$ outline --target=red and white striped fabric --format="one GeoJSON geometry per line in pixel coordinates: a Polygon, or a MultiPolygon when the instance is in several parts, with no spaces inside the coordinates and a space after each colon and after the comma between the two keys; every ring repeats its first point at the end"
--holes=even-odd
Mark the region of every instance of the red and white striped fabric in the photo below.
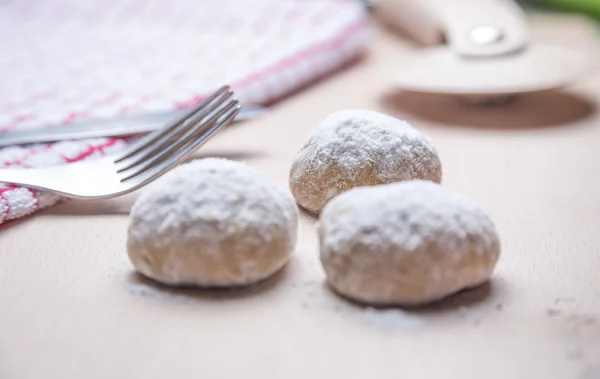
{"type": "MultiPolygon", "coordinates": [[[[0,131],[33,129],[48,125],[64,125],[87,119],[113,117],[186,108],[196,103],[221,84],[231,84],[242,103],[248,105],[268,103],[357,58],[364,51],[368,37],[367,16],[357,0],[223,0],[216,1],[171,0],[12,0],[0,3],[0,131]]],[[[73,162],[103,155],[126,145],[123,139],[110,138],[16,147],[0,149],[0,168],[35,167],[73,162]]],[[[56,196],[0,183],[0,223],[20,217],[57,202],[56,196]]]]}

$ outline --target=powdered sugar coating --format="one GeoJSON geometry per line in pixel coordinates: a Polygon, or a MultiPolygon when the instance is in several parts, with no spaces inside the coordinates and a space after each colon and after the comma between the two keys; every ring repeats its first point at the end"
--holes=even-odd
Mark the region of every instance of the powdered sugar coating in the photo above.
{"type": "Polygon", "coordinates": [[[414,179],[423,179],[441,182],[441,164],[434,146],[429,139],[406,122],[378,112],[366,110],[345,110],[333,113],[322,122],[313,132],[295,157],[290,174],[290,186],[298,204],[314,213],[319,213],[324,205],[332,198],[348,189],[360,186],[375,185],[414,179]]]}
{"type": "Polygon", "coordinates": [[[320,256],[330,284],[339,292],[349,297],[369,303],[419,304],[437,300],[464,288],[477,285],[489,279],[500,253],[500,242],[491,218],[467,198],[429,181],[416,180],[379,186],[353,189],[333,199],[324,209],[321,215],[319,228],[320,242],[320,256]]]}
{"type": "Polygon", "coordinates": [[[249,284],[265,278],[281,268],[287,261],[296,243],[297,223],[297,210],[291,195],[274,183],[267,180],[258,172],[240,163],[216,158],[208,158],[182,165],[165,175],[143,193],[137,200],[132,209],[128,240],[128,251],[130,259],[138,271],[144,275],[167,284],[188,284],[204,286],[225,286],[249,284]]]}

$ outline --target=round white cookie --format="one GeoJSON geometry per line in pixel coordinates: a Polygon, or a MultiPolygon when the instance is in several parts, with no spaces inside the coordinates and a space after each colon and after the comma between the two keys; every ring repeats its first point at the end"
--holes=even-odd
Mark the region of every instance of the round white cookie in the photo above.
{"type": "Polygon", "coordinates": [[[131,210],[127,246],[128,255],[136,270],[143,275],[168,285],[191,285],[212,287],[245,285],[259,281],[273,274],[286,264],[295,246],[297,233],[297,208],[291,195],[276,184],[265,179],[259,172],[242,164],[223,159],[209,158],[191,162],[178,167],[165,175],[141,194],[131,210]]]}
{"type": "Polygon", "coordinates": [[[415,180],[393,184],[353,189],[333,199],[324,209],[320,217],[319,233],[320,239],[320,256],[329,284],[339,293],[357,301],[375,304],[419,305],[441,299],[462,289],[479,285],[489,279],[500,254],[500,241],[490,217],[468,199],[430,181],[415,180]]]}
{"type": "Polygon", "coordinates": [[[320,123],[297,154],[292,165],[290,175],[290,188],[298,204],[310,212],[318,214],[329,200],[337,195],[354,187],[370,186],[414,179],[421,179],[440,182],[442,175],[441,163],[435,148],[429,139],[406,122],[385,114],[366,110],[345,110],[333,113],[320,123]]]}

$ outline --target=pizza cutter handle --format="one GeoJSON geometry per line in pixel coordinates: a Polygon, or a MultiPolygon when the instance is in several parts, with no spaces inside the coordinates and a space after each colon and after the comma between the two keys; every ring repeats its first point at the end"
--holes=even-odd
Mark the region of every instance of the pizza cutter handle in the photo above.
{"type": "Polygon", "coordinates": [[[519,6],[512,0],[380,0],[375,5],[376,12],[389,24],[401,30],[425,46],[447,43],[451,49],[464,56],[481,57],[515,53],[528,45],[528,32],[526,16],[519,6]]]}

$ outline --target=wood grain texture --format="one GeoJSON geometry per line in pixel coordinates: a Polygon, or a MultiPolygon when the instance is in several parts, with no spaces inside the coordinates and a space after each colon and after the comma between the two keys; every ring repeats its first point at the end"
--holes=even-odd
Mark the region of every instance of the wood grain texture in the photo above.
{"type": "MultiPolygon", "coordinates": [[[[274,106],[271,113],[262,119],[230,127],[198,154],[215,155],[246,161],[285,186],[292,157],[316,123],[330,112],[345,108],[375,108],[410,120],[436,141],[444,167],[444,184],[473,198],[493,216],[502,238],[503,252],[492,282],[425,309],[375,311],[358,307],[334,295],[324,284],[324,275],[319,263],[314,219],[302,213],[298,248],[288,267],[269,281],[242,291],[169,290],[135,276],[124,252],[128,209],[134,196],[108,201],[63,204],[20,222],[6,224],[0,232],[0,379],[206,378],[361,378],[532,379],[600,379],[600,115],[596,112],[600,95],[600,74],[591,75],[566,92],[533,95],[501,108],[476,109],[444,98],[413,98],[396,94],[390,85],[399,64],[411,48],[396,36],[378,30],[370,56],[361,63],[274,106]]],[[[534,38],[539,41],[557,40],[590,51],[599,51],[595,29],[579,19],[552,16],[534,17],[534,38]]]]}

